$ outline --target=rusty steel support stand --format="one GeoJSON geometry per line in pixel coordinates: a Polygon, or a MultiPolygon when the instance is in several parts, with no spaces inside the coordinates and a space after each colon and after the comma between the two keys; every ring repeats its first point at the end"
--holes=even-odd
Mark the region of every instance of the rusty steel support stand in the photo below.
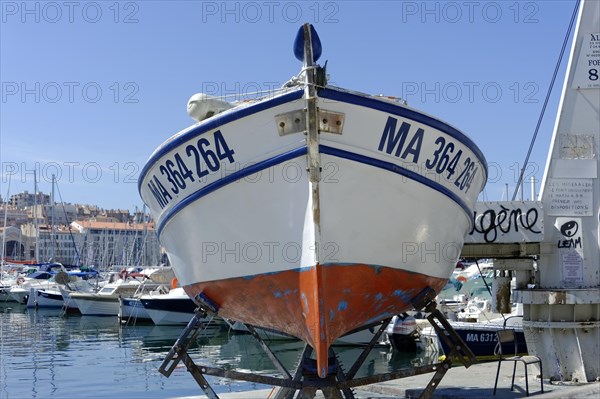
{"type": "Polygon", "coordinates": [[[420,396],[421,399],[430,399],[445,374],[450,368],[454,359],[459,359],[467,368],[476,362],[476,358],[440,311],[435,308],[434,293],[424,290],[414,303],[415,309],[423,309],[430,314],[427,318],[437,334],[451,349],[442,363],[400,370],[388,373],[356,378],[356,374],[372,349],[376,344],[389,323],[390,319],[383,320],[379,328],[347,373],[344,372],[333,350],[329,351],[329,374],[325,379],[317,376],[316,361],[310,357],[313,351],[309,344],[305,346],[293,376],[287,370],[252,326],[246,326],[281,373],[284,378],[261,375],[205,366],[197,366],[186,352],[203,327],[202,319],[208,314],[215,315],[218,310],[208,298],[202,297],[195,298],[196,303],[200,306],[167,355],[159,368],[160,373],[168,378],[181,360],[209,399],[220,399],[204,376],[208,375],[280,387],[273,399],[293,399],[297,392],[296,399],[314,399],[319,389],[326,399],[355,399],[352,388],[421,374],[435,372],[431,380],[420,396]]]}
{"type": "Polygon", "coordinates": [[[195,340],[202,327],[202,319],[206,316],[206,312],[197,308],[194,315],[182,332],[180,336],[168,353],[159,368],[159,372],[168,378],[175,369],[178,363],[183,360],[188,370],[209,399],[219,399],[217,395],[212,388],[200,370],[196,366],[193,361],[189,356],[187,352],[189,347],[195,340]]]}
{"type": "Polygon", "coordinates": [[[432,311],[430,307],[431,312],[427,319],[435,330],[439,339],[443,339],[448,346],[451,349],[442,363],[440,364],[431,380],[419,397],[421,399],[428,399],[432,397],[435,390],[448,370],[450,369],[454,358],[456,358],[467,368],[477,362],[476,357],[453,328],[441,312],[435,308],[432,311]]]}
{"type": "MultiPolygon", "coordinates": [[[[329,348],[329,373],[327,377],[322,379],[316,374],[316,365],[314,359],[309,358],[312,352],[312,348],[307,344],[301,356],[292,381],[302,384],[296,399],[313,399],[316,395],[317,391],[321,390],[325,399],[355,399],[352,389],[351,383],[356,373],[370,352],[375,346],[391,320],[385,318],[371,340],[365,347],[352,366],[346,375],[343,370],[333,349],[329,348]]],[[[280,388],[273,399],[293,399],[297,389],[284,388],[280,388]]]]}

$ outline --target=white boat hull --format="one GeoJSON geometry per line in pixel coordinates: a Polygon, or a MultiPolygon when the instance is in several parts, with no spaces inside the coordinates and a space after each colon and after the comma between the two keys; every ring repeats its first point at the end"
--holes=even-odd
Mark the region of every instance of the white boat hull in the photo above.
{"type": "Polygon", "coordinates": [[[140,298],[120,298],[119,319],[125,322],[147,321],[151,320],[150,316],[139,299],[140,298]]]}
{"type": "Polygon", "coordinates": [[[9,294],[13,301],[17,302],[20,304],[26,304],[28,299],[29,290],[19,286],[14,286],[9,290],[9,294]]]}
{"type": "Polygon", "coordinates": [[[40,308],[62,308],[65,304],[64,299],[62,295],[58,289],[39,289],[34,291],[35,307],[40,308]]]}
{"type": "Polygon", "coordinates": [[[147,311],[147,313],[152,320],[154,324],[159,325],[184,325],[188,324],[191,319],[194,315],[193,313],[178,312],[172,311],[158,310],[152,309],[147,311]]]}
{"type": "Polygon", "coordinates": [[[351,330],[390,317],[412,307],[413,300],[428,289],[439,293],[454,269],[470,224],[471,212],[486,179],[486,162],[476,146],[462,133],[440,121],[399,104],[338,90],[321,90],[318,109],[331,115],[344,115],[342,134],[321,133],[317,150],[321,172],[320,181],[312,181],[308,173],[311,149],[302,133],[278,131],[282,114],[294,114],[305,106],[301,90],[227,112],[178,134],[155,152],[141,174],[140,192],[157,222],[160,238],[181,284],[192,298],[199,296],[218,307],[220,316],[297,336],[313,346],[323,359],[330,344],[351,330]],[[194,164],[200,149],[223,155],[209,172],[206,164],[194,164]]]}
{"type": "Polygon", "coordinates": [[[140,297],[140,301],[145,310],[148,315],[156,325],[185,325],[191,320],[195,313],[196,306],[190,298],[186,294],[182,288],[174,288],[169,293],[163,294],[145,294],[140,297]]]}
{"type": "Polygon", "coordinates": [[[76,305],[82,315],[91,316],[117,316],[119,312],[119,304],[118,297],[104,296],[100,296],[96,294],[83,294],[86,296],[82,296],[82,294],[73,293],[70,295],[71,299],[76,305]]]}
{"type": "Polygon", "coordinates": [[[16,300],[13,297],[10,293],[11,288],[17,284],[13,281],[6,281],[0,280],[0,302],[12,302],[16,300]]]}

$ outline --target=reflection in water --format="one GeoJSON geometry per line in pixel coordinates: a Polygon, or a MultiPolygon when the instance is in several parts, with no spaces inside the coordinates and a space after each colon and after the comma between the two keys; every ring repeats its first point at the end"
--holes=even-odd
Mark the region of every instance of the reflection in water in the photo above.
{"type": "MultiPolygon", "coordinates": [[[[14,303],[0,303],[0,398],[79,398],[88,397],[101,398],[130,397],[157,398],[187,396],[201,393],[200,389],[182,364],[167,379],[157,371],[167,353],[179,336],[184,327],[147,325],[121,326],[115,317],[99,317],[72,315],[65,316],[59,309],[30,309],[14,303]]],[[[215,324],[202,333],[188,352],[197,364],[279,376],[274,366],[251,335],[237,334],[215,324]]],[[[387,348],[376,348],[369,355],[358,373],[357,377],[382,373],[431,362],[435,360],[396,352],[387,348]]],[[[303,343],[293,340],[266,341],[273,352],[288,369],[293,370],[298,362],[303,343]]],[[[212,377],[207,378],[217,393],[265,388],[261,385],[212,377]]],[[[354,347],[336,347],[336,352],[343,367],[348,369],[362,349],[354,347]]]]}

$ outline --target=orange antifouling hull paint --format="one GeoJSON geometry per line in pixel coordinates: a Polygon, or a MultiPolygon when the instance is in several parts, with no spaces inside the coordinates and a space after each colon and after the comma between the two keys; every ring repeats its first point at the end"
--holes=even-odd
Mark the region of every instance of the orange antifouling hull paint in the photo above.
{"type": "Polygon", "coordinates": [[[326,264],[289,271],[192,284],[183,288],[192,298],[202,293],[218,305],[220,316],[250,324],[254,326],[274,329],[298,337],[315,349],[319,377],[326,377],[328,368],[328,349],[339,337],[361,326],[381,320],[412,308],[411,301],[427,286],[438,292],[443,288],[447,280],[394,268],[361,264],[326,264]]]}

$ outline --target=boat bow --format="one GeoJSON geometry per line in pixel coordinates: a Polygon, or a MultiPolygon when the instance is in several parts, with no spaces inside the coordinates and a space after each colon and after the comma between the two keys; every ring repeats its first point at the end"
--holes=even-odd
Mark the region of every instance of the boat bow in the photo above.
{"type": "Polygon", "coordinates": [[[295,53],[304,63],[298,78],[271,97],[230,107],[209,99],[210,104],[194,104],[196,115],[212,115],[166,141],[151,157],[140,176],[139,192],[155,218],[161,243],[165,248],[180,284],[189,296],[217,311],[223,317],[299,337],[314,348],[319,377],[327,376],[329,348],[337,338],[349,332],[408,310],[424,291],[440,292],[452,272],[471,222],[471,213],[478,194],[485,184],[487,173],[484,156],[468,137],[446,123],[408,107],[404,103],[327,86],[325,69],[315,64],[321,52],[320,41],[311,24],[305,24],[297,36],[295,53]]]}

